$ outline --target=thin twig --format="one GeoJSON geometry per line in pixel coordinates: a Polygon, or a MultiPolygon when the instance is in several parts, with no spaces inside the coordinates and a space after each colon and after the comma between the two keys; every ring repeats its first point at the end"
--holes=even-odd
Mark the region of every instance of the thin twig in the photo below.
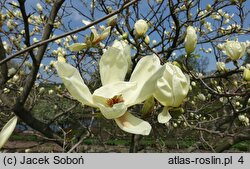
{"type": "Polygon", "coordinates": [[[58,39],[60,39],[69,35],[77,33],[85,30],[113,16],[119,13],[124,9],[129,7],[131,5],[135,3],[140,0],[134,0],[128,3],[127,3],[119,9],[97,20],[85,26],[74,30],[63,34],[55,37],[53,38],[38,42],[12,55],[7,58],[6,58],[1,61],[0,60],[0,65],[18,56],[35,48],[41,46],[45,44],[47,44],[58,39]]]}

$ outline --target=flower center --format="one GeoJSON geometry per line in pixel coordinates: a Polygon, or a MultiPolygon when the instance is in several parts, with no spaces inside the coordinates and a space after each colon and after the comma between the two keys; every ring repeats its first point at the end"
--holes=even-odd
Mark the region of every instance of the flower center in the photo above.
{"type": "Polygon", "coordinates": [[[112,98],[110,99],[107,99],[107,104],[109,107],[113,107],[113,105],[119,103],[124,102],[122,95],[117,95],[112,98]]]}

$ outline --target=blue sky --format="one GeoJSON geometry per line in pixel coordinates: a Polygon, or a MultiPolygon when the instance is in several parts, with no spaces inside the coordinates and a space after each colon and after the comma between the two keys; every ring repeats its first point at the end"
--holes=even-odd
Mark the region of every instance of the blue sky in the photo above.
{"type": "MultiPolygon", "coordinates": [[[[76,28],[81,27],[83,26],[82,19],[84,19],[83,16],[79,15],[78,12],[74,11],[69,11],[73,13],[72,14],[71,16],[64,19],[64,22],[67,23],[68,21],[72,21],[72,25],[71,23],[72,28],[76,28]]],[[[209,54],[204,53],[200,53],[199,49],[199,45],[198,47],[197,45],[196,52],[201,54],[202,57],[208,57],[209,59],[209,63],[208,70],[214,70],[215,68],[215,64],[216,62],[214,56],[213,58],[213,53],[209,54]]],[[[36,3],[41,2],[40,0],[28,0],[26,1],[27,9],[28,12],[33,8],[31,7],[36,8],[36,3]]],[[[239,41],[243,41],[250,40],[250,39],[249,35],[242,35],[234,38],[239,38],[239,41]]],[[[205,8],[207,4],[213,2],[213,0],[202,0],[201,7],[203,9],[205,8]]],[[[238,12],[234,9],[236,8],[229,7],[224,9],[231,14],[238,12]]],[[[143,3],[140,3],[140,7],[142,10],[140,11],[144,11],[146,12],[148,11],[148,7],[143,3]]],[[[182,50],[179,50],[174,52],[178,55],[186,53],[182,50]]],[[[245,20],[247,21],[245,27],[249,27],[250,22],[250,18],[249,17],[245,20]]],[[[104,15],[97,12],[95,15],[96,18],[99,18],[103,16],[104,15]]],[[[153,35],[149,37],[151,38],[151,40],[155,39],[156,41],[158,38],[159,37],[153,35]]],[[[203,47],[207,49],[212,46],[209,45],[211,44],[204,44],[203,47]]],[[[80,7],[79,1],[77,0],[75,0],[76,6],[78,6],[80,7]]],[[[246,5],[246,6],[250,6],[250,0],[247,0],[246,5]]],[[[59,34],[63,33],[60,31],[58,31],[54,34],[59,34]]],[[[67,0],[65,2],[65,3],[69,3],[71,1],[67,0]]],[[[85,31],[84,33],[89,34],[89,31],[85,31]]],[[[228,66],[230,67],[233,65],[229,63],[228,66]]],[[[6,2],[10,2],[13,0],[9,0],[6,2]]],[[[104,22],[99,25],[104,24],[105,24],[105,22],[104,22]]],[[[143,2],[143,1],[144,0],[140,1],[143,2]]]]}

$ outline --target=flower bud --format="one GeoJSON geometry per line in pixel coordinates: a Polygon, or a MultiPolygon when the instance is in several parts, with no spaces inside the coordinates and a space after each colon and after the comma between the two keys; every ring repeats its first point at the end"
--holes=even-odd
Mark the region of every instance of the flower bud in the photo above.
{"type": "Polygon", "coordinates": [[[51,89],[48,91],[49,95],[52,95],[54,92],[55,91],[51,89]]]}
{"type": "Polygon", "coordinates": [[[247,81],[250,81],[250,69],[245,68],[243,72],[243,79],[247,81]]]}
{"type": "Polygon", "coordinates": [[[123,33],[122,36],[123,39],[127,39],[128,37],[128,33],[123,33]]]}
{"type": "Polygon", "coordinates": [[[220,51],[221,50],[224,48],[224,44],[218,44],[217,47],[220,51]]]}
{"type": "Polygon", "coordinates": [[[58,59],[59,63],[60,62],[66,63],[66,59],[62,56],[59,56],[58,59]]]}
{"type": "Polygon", "coordinates": [[[212,8],[210,4],[207,4],[206,9],[208,11],[210,11],[212,8]]]}
{"type": "Polygon", "coordinates": [[[155,40],[152,41],[153,45],[157,45],[157,41],[155,40]]]}
{"type": "Polygon", "coordinates": [[[157,3],[160,4],[162,3],[162,0],[156,0],[157,3]]]}
{"type": "Polygon", "coordinates": [[[10,68],[8,71],[8,76],[12,76],[16,73],[16,69],[14,68],[10,68]]]}
{"type": "Polygon", "coordinates": [[[37,3],[36,5],[39,12],[42,12],[43,10],[43,9],[40,3],[37,3]]]}
{"type": "Polygon", "coordinates": [[[140,36],[144,36],[148,29],[148,25],[147,22],[141,19],[137,21],[134,26],[135,34],[140,37],[140,36]]]}
{"type": "Polygon", "coordinates": [[[15,128],[17,121],[17,117],[15,116],[7,122],[0,132],[0,149],[2,148],[7,141],[8,139],[11,135],[15,128]]]}
{"type": "Polygon", "coordinates": [[[194,28],[195,27],[189,26],[188,26],[185,39],[184,44],[185,42],[185,49],[187,54],[189,54],[193,52],[195,50],[197,42],[197,37],[196,32],[194,28]]]}
{"type": "Polygon", "coordinates": [[[246,120],[247,117],[245,115],[242,114],[238,115],[239,122],[240,121],[244,123],[244,122],[248,120],[246,120]]]}
{"type": "Polygon", "coordinates": [[[147,45],[151,44],[150,43],[150,38],[147,34],[144,40],[147,45]]]}
{"type": "Polygon", "coordinates": [[[177,123],[173,123],[173,127],[176,128],[178,126],[177,123]]]}
{"type": "Polygon", "coordinates": [[[218,71],[222,72],[226,72],[227,70],[227,69],[224,62],[217,62],[216,65],[218,71]]]}
{"type": "Polygon", "coordinates": [[[43,93],[45,90],[44,86],[43,88],[42,86],[39,90],[39,93],[43,93]]]}
{"type": "Polygon", "coordinates": [[[196,86],[196,82],[192,81],[191,84],[191,85],[195,87],[196,86]]]}
{"type": "Polygon", "coordinates": [[[117,22],[117,15],[113,15],[115,16],[110,17],[107,21],[108,26],[115,26],[117,22]]]}
{"type": "Polygon", "coordinates": [[[205,101],[206,99],[205,95],[201,93],[197,95],[198,99],[202,100],[200,101],[205,101]]]}
{"type": "Polygon", "coordinates": [[[18,75],[14,75],[12,79],[14,81],[12,82],[17,82],[19,80],[19,76],[18,75]]]}

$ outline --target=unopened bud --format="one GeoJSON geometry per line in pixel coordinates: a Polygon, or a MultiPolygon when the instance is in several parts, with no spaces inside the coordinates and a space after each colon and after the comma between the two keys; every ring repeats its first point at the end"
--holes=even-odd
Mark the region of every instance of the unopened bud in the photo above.
{"type": "Polygon", "coordinates": [[[150,43],[150,38],[147,34],[144,40],[147,45],[151,44],[150,43]]]}
{"type": "Polygon", "coordinates": [[[135,32],[136,35],[139,36],[144,36],[148,29],[148,25],[147,22],[141,19],[137,21],[134,26],[135,32]]]}

